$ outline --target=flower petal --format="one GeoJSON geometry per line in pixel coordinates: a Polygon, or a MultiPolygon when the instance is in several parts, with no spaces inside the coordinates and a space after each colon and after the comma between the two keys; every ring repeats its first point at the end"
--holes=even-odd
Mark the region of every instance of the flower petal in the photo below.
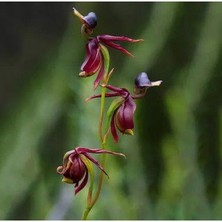
{"type": "Polygon", "coordinates": [[[94,158],[87,153],[83,153],[82,155],[84,155],[86,157],[91,161],[101,170],[102,170],[105,175],[108,176],[108,175],[104,169],[95,158],[94,158]]]}
{"type": "Polygon", "coordinates": [[[121,88],[110,85],[108,85],[104,86],[108,89],[118,93],[119,96],[126,97],[130,94],[128,90],[124,88],[121,88]]]}
{"type": "Polygon", "coordinates": [[[111,126],[111,131],[114,141],[117,143],[119,139],[116,129],[114,121],[115,113],[114,114],[112,118],[110,128],[111,126]]]}
{"type": "Polygon", "coordinates": [[[75,195],[85,187],[88,181],[88,172],[87,169],[83,180],[80,185],[78,185],[75,189],[75,195]]]}
{"type": "MultiPolygon", "coordinates": [[[[107,93],[106,92],[105,97],[111,97],[120,96],[119,93],[107,93]]],[[[101,98],[101,94],[97,94],[97,95],[92,96],[85,99],[85,101],[88,101],[95,98],[101,98]]]]}
{"type": "Polygon", "coordinates": [[[97,88],[103,76],[104,72],[104,65],[102,62],[101,67],[96,78],[94,82],[94,90],[97,88]]]}
{"type": "Polygon", "coordinates": [[[118,44],[117,44],[111,41],[119,41],[136,42],[143,41],[143,39],[136,39],[138,40],[133,39],[123,36],[118,36],[104,35],[100,35],[96,37],[98,38],[97,39],[101,42],[115,49],[119,50],[125,54],[129,55],[129,56],[133,57],[133,55],[128,51],[118,44]]]}
{"type": "Polygon", "coordinates": [[[95,39],[90,39],[86,46],[86,58],[82,65],[81,66],[81,70],[87,73],[88,74],[93,74],[98,70],[101,65],[102,61],[102,57],[100,51],[99,45],[96,39],[94,38],[95,39]]]}
{"type": "Polygon", "coordinates": [[[133,117],[136,107],[136,105],[134,101],[130,95],[125,101],[118,109],[116,112],[115,119],[115,123],[117,127],[122,133],[126,133],[126,130],[135,128],[134,127],[133,117]]]}
{"type": "Polygon", "coordinates": [[[80,154],[84,154],[85,155],[86,153],[101,154],[103,153],[108,154],[117,155],[125,157],[126,156],[122,153],[114,152],[112,151],[99,148],[98,148],[91,149],[93,148],[88,149],[90,148],[80,147],[75,148],[78,149],[78,153],[80,154]]]}
{"type": "Polygon", "coordinates": [[[103,41],[103,40],[110,41],[123,41],[132,42],[136,42],[145,41],[142,39],[134,39],[124,36],[119,36],[105,35],[106,34],[97,36],[97,39],[103,41]]]}

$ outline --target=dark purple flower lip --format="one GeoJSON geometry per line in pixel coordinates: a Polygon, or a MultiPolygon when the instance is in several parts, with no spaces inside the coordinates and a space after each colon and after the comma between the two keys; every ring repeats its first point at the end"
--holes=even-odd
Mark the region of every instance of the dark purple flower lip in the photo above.
{"type": "Polygon", "coordinates": [[[102,172],[108,176],[106,172],[96,159],[91,156],[90,153],[99,154],[108,154],[117,155],[125,157],[125,155],[121,153],[118,153],[107,150],[101,149],[91,149],[83,147],[78,147],[68,152],[64,155],[63,162],[63,166],[59,166],[57,169],[57,173],[61,175],[63,175],[63,182],[74,184],[75,190],[75,194],[76,194],[83,189],[86,185],[88,181],[88,176],[90,172],[88,163],[86,159],[96,165],[102,172]]]}

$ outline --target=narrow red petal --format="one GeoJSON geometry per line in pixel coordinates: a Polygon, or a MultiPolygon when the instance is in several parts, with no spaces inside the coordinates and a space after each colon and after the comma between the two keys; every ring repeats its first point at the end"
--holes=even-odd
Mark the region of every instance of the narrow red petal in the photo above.
{"type": "Polygon", "coordinates": [[[84,155],[91,161],[101,170],[103,171],[103,173],[107,175],[108,177],[108,175],[104,169],[95,158],[94,158],[88,154],[87,153],[83,153],[83,155],[84,155]]]}
{"type": "Polygon", "coordinates": [[[125,41],[132,42],[136,42],[145,41],[142,39],[134,39],[124,36],[120,36],[104,35],[101,35],[97,36],[98,41],[99,40],[114,41],[125,41]]]}
{"type": "Polygon", "coordinates": [[[129,94],[128,90],[127,90],[123,88],[116,87],[111,85],[106,85],[106,88],[113,91],[118,93],[119,96],[124,96],[124,97],[128,95],[129,95],[129,94]]]}
{"type": "Polygon", "coordinates": [[[105,40],[101,40],[101,42],[112,48],[116,49],[127,55],[132,56],[130,57],[134,57],[131,53],[122,47],[118,44],[114,43],[110,41],[105,40]]]}
{"type": "MultiPolygon", "coordinates": [[[[106,92],[105,97],[111,97],[120,96],[119,93],[107,93],[106,92]]],[[[88,101],[95,98],[100,98],[101,96],[101,94],[97,94],[97,95],[92,96],[85,99],[85,101],[88,101]]]]}
{"type": "Polygon", "coordinates": [[[103,76],[104,72],[104,64],[102,63],[101,67],[96,78],[94,82],[94,90],[98,87],[101,80],[103,76]]]}
{"type": "MultiPolygon", "coordinates": [[[[83,154],[85,155],[86,153],[101,154],[105,153],[106,154],[116,155],[125,156],[124,154],[115,152],[112,151],[99,148],[92,148],[78,147],[77,150],[78,148],[78,152],[79,154],[83,154]]],[[[92,158],[91,155],[90,157],[92,158]]],[[[88,156],[87,157],[88,159],[88,156]]]]}

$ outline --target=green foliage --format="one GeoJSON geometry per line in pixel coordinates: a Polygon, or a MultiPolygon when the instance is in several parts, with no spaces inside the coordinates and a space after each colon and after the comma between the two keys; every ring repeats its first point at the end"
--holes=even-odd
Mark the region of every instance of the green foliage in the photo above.
{"type": "Polygon", "coordinates": [[[123,87],[134,88],[134,77],[140,72],[145,71],[153,81],[163,79],[161,87],[149,89],[145,98],[137,102],[135,135],[121,137],[119,146],[110,141],[109,146],[116,151],[126,153],[127,160],[111,157],[107,158],[106,170],[110,179],[105,178],[104,184],[100,198],[91,214],[89,219],[222,219],[222,176],[221,172],[222,146],[222,98],[221,93],[222,71],[222,3],[98,3],[92,3],[0,3],[1,15],[6,27],[0,38],[1,45],[11,45],[11,49],[2,46],[1,57],[1,90],[0,135],[0,219],[79,219],[84,208],[87,190],[74,196],[73,186],[61,183],[61,177],[56,174],[56,167],[62,164],[62,159],[65,152],[79,145],[83,146],[98,147],[97,130],[99,116],[97,100],[85,103],[84,99],[93,94],[92,79],[79,79],[78,74],[85,55],[84,41],[81,37],[79,22],[71,16],[73,6],[83,13],[94,11],[98,17],[98,25],[95,33],[122,35],[146,40],[127,48],[135,55],[134,59],[121,56],[119,52],[111,51],[111,67],[116,67],[112,75],[113,86],[117,83],[123,87]]]}

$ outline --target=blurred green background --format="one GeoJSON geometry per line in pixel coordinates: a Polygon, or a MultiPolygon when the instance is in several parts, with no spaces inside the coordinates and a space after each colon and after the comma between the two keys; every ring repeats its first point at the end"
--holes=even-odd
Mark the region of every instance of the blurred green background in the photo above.
{"type": "Polygon", "coordinates": [[[73,5],[84,15],[93,10],[98,16],[98,25],[94,34],[124,35],[134,38],[143,38],[145,42],[123,45],[136,56],[134,60],[114,50],[110,49],[111,67],[116,67],[111,80],[112,84],[133,90],[135,75],[146,70],[151,80],[164,80],[160,87],[151,88],[143,99],[137,102],[137,109],[135,119],[135,136],[122,136],[119,144],[114,144],[111,139],[109,145],[115,151],[125,152],[127,160],[117,157],[108,156],[106,169],[111,179],[105,179],[100,198],[90,215],[90,219],[222,219],[222,88],[222,3],[196,3],[192,2],[178,3],[153,3],[149,2],[135,3],[68,2],[64,3],[6,3],[0,2],[0,24],[1,29],[0,42],[0,204],[0,219],[80,219],[85,206],[87,188],[76,196],[73,195],[73,186],[61,183],[61,176],[56,174],[56,167],[62,164],[62,159],[65,152],[77,146],[99,147],[97,136],[99,100],[85,103],[84,99],[93,94],[92,83],[95,77],[84,79],[78,78],[80,67],[85,57],[85,42],[80,33],[80,22],[72,14],[73,5]]]}

